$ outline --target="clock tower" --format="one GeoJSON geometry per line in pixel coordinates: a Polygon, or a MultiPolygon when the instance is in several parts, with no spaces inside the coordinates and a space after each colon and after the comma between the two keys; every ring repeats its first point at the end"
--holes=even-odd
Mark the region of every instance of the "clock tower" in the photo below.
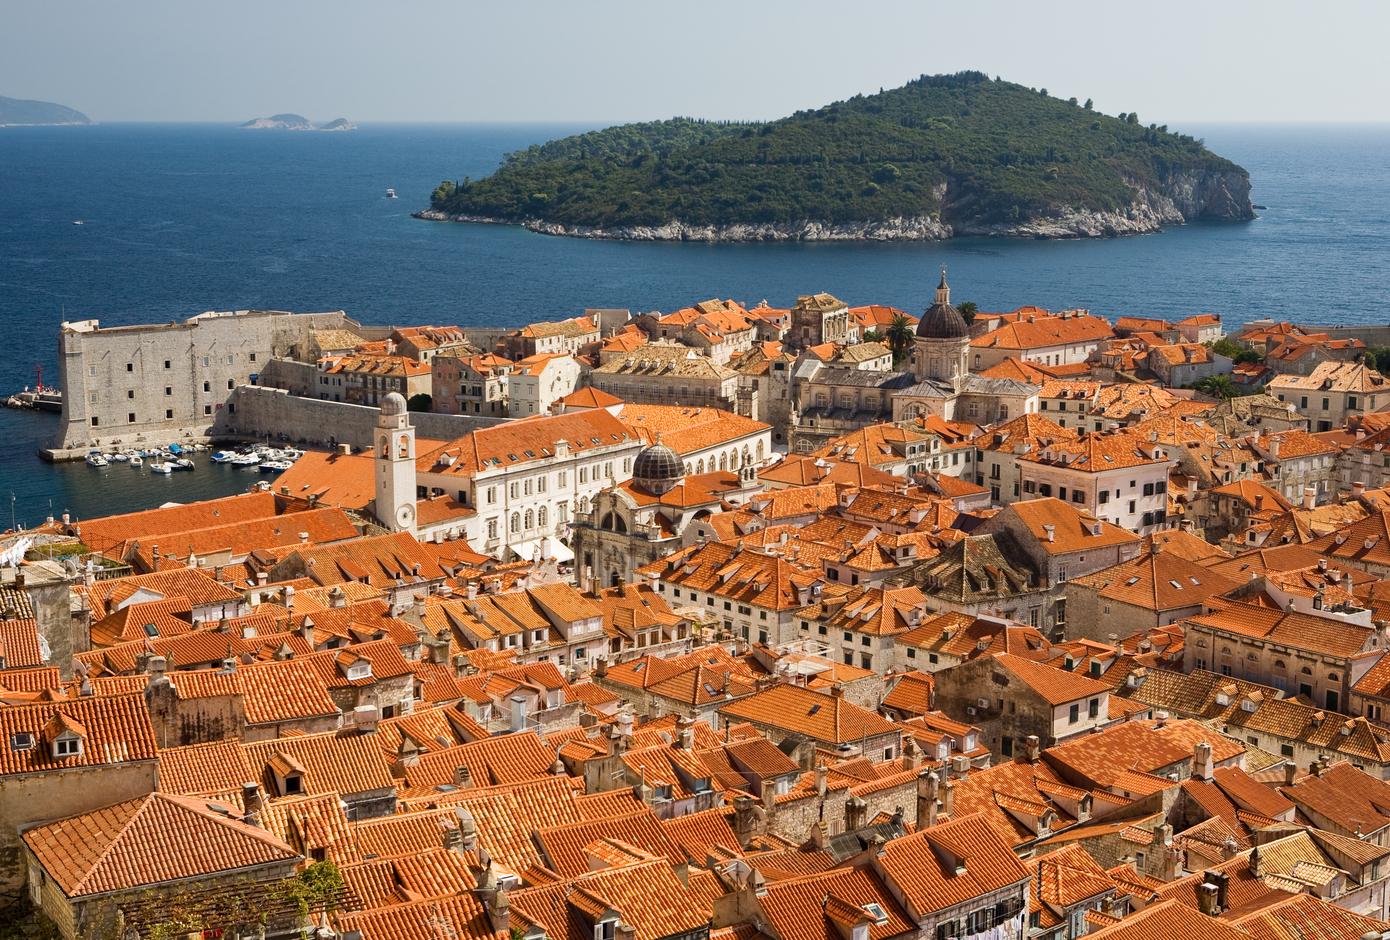
{"type": "Polygon", "coordinates": [[[416,533],[416,456],[414,428],[410,425],[405,398],[398,393],[392,392],[383,398],[375,430],[375,491],[374,514],[381,524],[392,531],[416,533]]]}

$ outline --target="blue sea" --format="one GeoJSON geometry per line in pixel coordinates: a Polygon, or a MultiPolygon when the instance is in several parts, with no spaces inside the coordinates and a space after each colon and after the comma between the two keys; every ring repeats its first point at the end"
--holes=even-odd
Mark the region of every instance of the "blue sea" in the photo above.
{"type": "MultiPolygon", "coordinates": [[[[572,315],[594,305],[665,310],[714,296],[789,305],[800,292],[829,291],[852,303],[885,303],[917,311],[928,303],[941,265],[948,265],[954,296],[993,311],[1025,304],[1087,308],[1106,316],[1218,311],[1232,324],[1268,315],[1321,323],[1386,323],[1383,295],[1390,259],[1390,126],[1185,126],[1250,171],[1261,218],[1248,224],[1185,226],[1155,235],[1109,240],[1057,242],[972,239],[930,244],[636,244],[550,238],[514,227],[428,223],[409,218],[441,179],[486,176],[506,152],[588,127],[549,125],[366,125],[352,133],[247,132],[227,125],[117,125],[0,129],[0,327],[7,349],[0,361],[0,395],[33,383],[36,365],[54,380],[59,321],[97,317],[107,325],[175,320],[210,309],[343,310],[365,323],[515,324],[572,315]]],[[[99,472],[80,464],[50,468],[33,457],[57,426],[55,417],[0,409],[0,526],[41,521],[49,512],[88,516],[240,491],[255,475],[211,465],[163,479],[118,465],[99,472]]]]}

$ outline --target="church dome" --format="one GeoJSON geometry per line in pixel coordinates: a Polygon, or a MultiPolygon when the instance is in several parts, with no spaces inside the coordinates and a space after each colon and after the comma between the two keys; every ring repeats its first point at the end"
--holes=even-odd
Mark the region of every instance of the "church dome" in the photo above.
{"type": "Polygon", "coordinates": [[[398,392],[390,392],[381,400],[380,410],[381,414],[389,416],[402,415],[407,412],[407,403],[405,398],[398,392]]]}
{"type": "Polygon", "coordinates": [[[958,339],[970,337],[969,328],[960,312],[950,302],[950,289],[943,269],[940,283],[937,289],[935,301],[922,315],[916,329],[916,336],[931,339],[958,339]]]}
{"type": "Polygon", "coordinates": [[[665,494],[680,482],[684,475],[684,467],[678,454],[659,440],[638,453],[634,460],[633,469],[633,482],[645,492],[659,496],[665,494]]]}

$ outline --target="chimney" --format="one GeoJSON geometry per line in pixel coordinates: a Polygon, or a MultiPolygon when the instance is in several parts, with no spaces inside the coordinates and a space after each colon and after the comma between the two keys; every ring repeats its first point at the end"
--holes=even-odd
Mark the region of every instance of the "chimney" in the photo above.
{"type": "Polygon", "coordinates": [[[370,705],[358,705],[353,710],[353,727],[361,733],[372,733],[377,730],[379,719],[379,713],[377,707],[370,705]]]}
{"type": "Polygon", "coordinates": [[[926,828],[935,824],[940,783],[939,775],[932,771],[924,770],[917,775],[917,808],[916,825],[918,829],[926,828]]]}
{"type": "Polygon", "coordinates": [[[243,821],[250,825],[260,826],[259,814],[261,807],[261,800],[258,784],[251,782],[246,782],[241,785],[244,811],[243,821]]]}
{"type": "Polygon", "coordinates": [[[443,844],[445,849],[457,853],[462,853],[462,834],[457,826],[449,826],[443,829],[443,844]]]}
{"type": "Polygon", "coordinates": [[[465,807],[460,806],[455,808],[455,813],[458,818],[458,829],[460,840],[460,848],[466,852],[473,851],[477,846],[477,837],[475,821],[472,815],[465,807]]]}
{"type": "Polygon", "coordinates": [[[1302,507],[1306,510],[1311,510],[1315,508],[1316,504],[1317,492],[1315,488],[1311,486],[1305,486],[1303,490],[1302,501],[1302,507]]]}
{"type": "Polygon", "coordinates": [[[755,806],[754,800],[746,795],[738,795],[734,802],[735,810],[733,822],[735,833],[739,840],[741,846],[746,847],[758,833],[758,824],[759,808],[755,806]]]}
{"type": "Polygon", "coordinates": [[[693,728],[693,722],[688,718],[684,716],[678,716],[676,720],[677,736],[678,746],[681,750],[688,751],[692,750],[694,733],[693,728]]]}
{"type": "Polygon", "coordinates": [[[955,785],[953,781],[948,780],[943,784],[942,812],[948,816],[952,816],[954,807],[954,793],[955,785]]]}
{"type": "Polygon", "coordinates": [[[472,783],[471,770],[466,766],[459,766],[455,768],[454,777],[454,785],[460,789],[472,789],[472,783]]]}
{"type": "Polygon", "coordinates": [[[1028,735],[1026,739],[1025,751],[1026,757],[1029,763],[1037,763],[1040,758],[1040,738],[1036,735],[1028,735]]]}
{"type": "Polygon", "coordinates": [[[1197,743],[1194,747],[1194,753],[1192,773],[1193,778],[1204,781],[1211,781],[1213,773],[1213,765],[1212,748],[1210,744],[1204,741],[1197,743]]]}
{"type": "Polygon", "coordinates": [[[823,801],[828,793],[828,770],[825,764],[821,763],[815,767],[815,786],[818,797],[823,801]]]}
{"type": "Polygon", "coordinates": [[[1203,882],[1198,887],[1197,892],[1198,908],[1201,913],[1208,916],[1215,917],[1220,913],[1217,902],[1217,886],[1208,882],[1203,882]]]}
{"type": "Polygon", "coordinates": [[[510,908],[508,895],[505,889],[499,886],[486,906],[490,924],[495,933],[510,934],[510,908]]]}
{"type": "Polygon", "coordinates": [[[858,797],[852,796],[846,801],[844,808],[845,832],[856,832],[867,825],[867,817],[868,807],[866,802],[858,797]]]}
{"type": "Polygon", "coordinates": [[[1045,538],[1048,543],[1053,543],[1055,540],[1055,525],[1048,523],[1043,525],[1043,529],[1045,534],[1045,538]]]}

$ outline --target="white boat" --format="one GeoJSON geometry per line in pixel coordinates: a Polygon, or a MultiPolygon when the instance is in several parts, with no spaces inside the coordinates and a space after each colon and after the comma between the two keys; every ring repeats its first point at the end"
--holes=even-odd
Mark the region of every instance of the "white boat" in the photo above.
{"type": "Polygon", "coordinates": [[[84,220],[73,220],[73,224],[79,226],[84,225],[84,220]]]}
{"type": "Polygon", "coordinates": [[[231,462],[236,456],[235,452],[229,451],[215,451],[209,458],[212,462],[219,463],[231,462]]]}
{"type": "Polygon", "coordinates": [[[149,463],[149,468],[152,472],[162,474],[169,474],[173,472],[173,465],[165,461],[156,459],[149,463]]]}
{"type": "Polygon", "coordinates": [[[97,467],[104,467],[108,466],[109,462],[108,458],[100,452],[93,450],[88,453],[85,459],[86,463],[90,466],[97,467]]]}
{"type": "Polygon", "coordinates": [[[139,468],[143,466],[143,458],[139,454],[135,454],[128,457],[130,466],[134,468],[139,468]]]}
{"type": "Polygon", "coordinates": [[[387,188],[386,193],[386,198],[393,199],[397,198],[397,194],[394,188],[387,188]]]}
{"type": "Polygon", "coordinates": [[[238,454],[229,461],[233,464],[239,466],[254,466],[260,463],[262,458],[259,454],[252,453],[246,454],[238,454]]]}
{"type": "Polygon", "coordinates": [[[291,468],[292,464],[284,460],[267,460],[262,462],[259,466],[260,471],[266,473],[276,473],[285,471],[291,468]]]}
{"type": "Polygon", "coordinates": [[[129,460],[129,455],[122,452],[115,452],[110,455],[108,459],[113,462],[124,463],[129,460]]]}
{"type": "Polygon", "coordinates": [[[195,464],[191,459],[185,458],[179,458],[173,461],[174,470],[185,470],[190,471],[195,469],[195,464]]]}

